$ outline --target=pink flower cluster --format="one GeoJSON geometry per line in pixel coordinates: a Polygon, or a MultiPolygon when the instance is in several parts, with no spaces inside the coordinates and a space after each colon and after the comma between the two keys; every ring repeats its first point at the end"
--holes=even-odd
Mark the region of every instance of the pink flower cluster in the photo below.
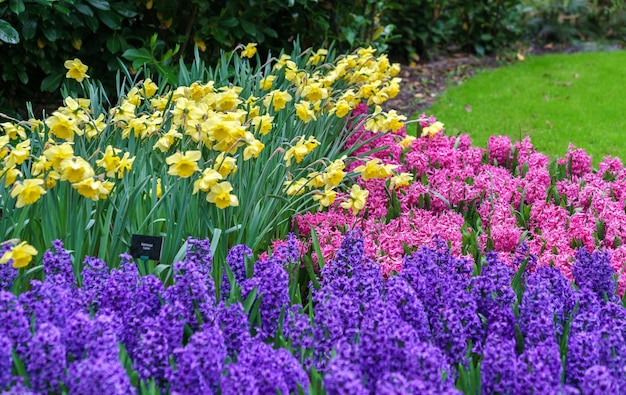
{"type": "MultiPolygon", "coordinates": [[[[372,155],[387,164],[397,165],[397,172],[409,172],[415,177],[412,183],[397,190],[390,190],[388,180],[355,180],[369,192],[365,209],[356,216],[339,206],[340,195],[335,204],[326,211],[301,215],[293,219],[299,235],[307,238],[312,228],[317,233],[323,255],[328,260],[337,249],[346,231],[357,227],[363,229],[366,253],[381,265],[385,275],[401,269],[403,256],[407,250],[412,251],[423,245],[432,245],[435,234],[446,241],[455,255],[464,255],[462,228],[476,233],[480,251],[496,250],[504,260],[511,260],[517,247],[524,241],[538,260],[538,265],[554,265],[571,279],[571,268],[578,248],[605,249],[611,254],[613,265],[617,271],[620,295],[626,288],[626,213],[624,203],[626,199],[626,171],[619,159],[608,157],[593,171],[590,156],[583,150],[570,145],[566,156],[551,164],[549,157],[535,150],[529,138],[513,143],[506,136],[490,137],[487,150],[472,146],[469,136],[446,136],[442,133],[416,139],[405,149],[398,143],[406,137],[405,128],[373,140],[357,150],[357,154],[376,148],[385,148],[372,155]],[[474,208],[475,215],[470,215],[470,207],[474,208]]],[[[373,137],[364,131],[360,138],[373,137]]],[[[349,169],[364,162],[358,160],[349,169]]],[[[359,143],[355,138],[349,144],[359,143]]]]}

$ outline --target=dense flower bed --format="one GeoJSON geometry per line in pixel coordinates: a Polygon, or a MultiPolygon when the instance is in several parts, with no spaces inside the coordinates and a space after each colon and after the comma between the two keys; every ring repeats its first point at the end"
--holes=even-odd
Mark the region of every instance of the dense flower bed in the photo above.
{"type": "MultiPolygon", "coordinates": [[[[555,266],[569,279],[577,250],[583,246],[589,250],[602,249],[610,253],[611,263],[618,276],[620,296],[626,289],[626,245],[622,244],[626,237],[626,170],[619,159],[607,156],[593,172],[590,155],[571,145],[565,157],[551,162],[547,156],[535,150],[529,138],[513,143],[505,136],[491,137],[487,150],[472,146],[468,135],[447,136],[439,132],[427,138],[410,139],[403,127],[358,149],[363,152],[378,148],[377,152],[370,157],[395,168],[396,173],[411,175],[409,181],[400,184],[388,177],[369,178],[364,172],[357,180],[360,186],[369,191],[362,215],[356,217],[336,203],[326,211],[296,216],[295,221],[300,235],[309,236],[311,227],[316,231],[324,257],[328,259],[340,244],[343,231],[356,225],[363,227],[366,252],[380,263],[385,275],[401,269],[403,256],[406,252],[431,242],[432,235],[437,234],[449,243],[454,253],[475,258],[478,264],[486,252],[493,250],[503,253],[502,259],[508,262],[521,242],[525,242],[533,255],[537,256],[539,266],[555,266]]],[[[433,119],[421,118],[425,128],[435,123],[433,119]]],[[[353,170],[364,161],[355,161],[347,170],[353,170]]],[[[371,133],[364,131],[361,138],[368,139],[371,133]]],[[[357,110],[367,111],[363,106],[357,110]]]]}
{"type": "Polygon", "coordinates": [[[5,290],[0,291],[0,359],[2,363],[1,388],[29,388],[35,393],[93,394],[97,391],[110,394],[146,393],[155,387],[173,394],[247,394],[308,392],[338,394],[458,393],[482,388],[483,393],[550,393],[617,394],[626,384],[623,362],[626,357],[626,312],[619,302],[608,254],[580,249],[571,268],[576,288],[555,267],[538,267],[534,255],[518,250],[511,263],[505,263],[496,252],[488,253],[480,275],[472,275],[472,261],[454,256],[440,237],[404,258],[401,273],[384,278],[380,266],[367,256],[361,230],[349,231],[331,261],[320,270],[320,288],[310,287],[305,305],[290,299],[289,272],[300,263],[299,245],[293,234],[270,255],[248,266],[251,276],[246,276],[246,263],[251,251],[242,244],[230,250],[227,260],[233,279],[223,278],[218,299],[211,271],[210,241],[190,240],[185,260],[176,263],[174,283],[166,287],[154,275],[140,276],[132,259],[124,255],[119,268],[108,271],[104,261],[88,257],[78,278],[74,276],[70,255],[58,241],[44,254],[45,281],[33,281],[31,290],[18,296],[5,290]]]}

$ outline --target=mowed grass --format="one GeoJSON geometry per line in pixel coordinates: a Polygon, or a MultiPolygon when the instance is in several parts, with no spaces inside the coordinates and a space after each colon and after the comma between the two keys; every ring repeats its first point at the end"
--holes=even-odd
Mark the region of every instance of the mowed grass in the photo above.
{"type": "Polygon", "coordinates": [[[553,157],[565,155],[569,143],[584,149],[593,156],[593,162],[595,166],[607,155],[616,156],[626,163],[626,51],[604,52],[535,56],[510,66],[482,72],[458,86],[447,89],[425,113],[434,115],[445,124],[447,135],[469,134],[474,145],[486,147],[490,135],[509,135],[514,142],[529,136],[537,150],[553,157]]]}

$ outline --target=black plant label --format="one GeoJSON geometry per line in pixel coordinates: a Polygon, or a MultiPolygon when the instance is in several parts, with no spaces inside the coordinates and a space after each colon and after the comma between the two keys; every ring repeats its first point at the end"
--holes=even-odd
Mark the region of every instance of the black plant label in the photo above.
{"type": "Polygon", "coordinates": [[[131,238],[130,253],[134,258],[138,258],[159,261],[161,256],[163,237],[133,234],[131,238]]]}

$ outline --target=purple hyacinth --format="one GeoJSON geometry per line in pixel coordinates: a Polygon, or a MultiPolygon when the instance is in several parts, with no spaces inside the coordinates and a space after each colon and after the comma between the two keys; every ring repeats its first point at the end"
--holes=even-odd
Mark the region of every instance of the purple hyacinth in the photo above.
{"type": "Polygon", "coordinates": [[[325,371],[323,379],[323,386],[328,395],[340,395],[344,394],[357,395],[366,395],[370,393],[368,389],[364,386],[364,381],[358,358],[358,346],[346,341],[342,341],[337,344],[337,356],[330,361],[325,371]]]}
{"type": "Polygon", "coordinates": [[[528,278],[526,286],[526,292],[532,294],[535,289],[544,289],[550,296],[551,302],[556,320],[555,325],[555,331],[558,337],[562,335],[566,323],[572,315],[576,301],[576,295],[570,283],[561,272],[558,268],[542,266],[532,273],[528,278]]]}
{"type": "Polygon", "coordinates": [[[164,301],[170,304],[179,303],[183,308],[184,320],[194,329],[199,328],[202,323],[214,320],[216,306],[215,287],[211,272],[211,262],[212,258],[209,240],[199,240],[189,238],[188,247],[185,259],[174,264],[174,285],[167,288],[164,294],[164,301]]]}
{"type": "Polygon", "coordinates": [[[225,372],[221,379],[221,395],[262,395],[263,393],[259,391],[255,369],[251,369],[246,365],[239,362],[233,362],[225,367],[225,372]]]}
{"type": "Polygon", "coordinates": [[[85,356],[94,357],[105,357],[116,358],[119,351],[117,334],[120,330],[122,324],[119,319],[115,315],[106,313],[106,311],[100,311],[92,318],[86,313],[79,311],[70,318],[66,327],[62,334],[68,355],[71,354],[75,360],[83,359],[85,356]]]}
{"type": "Polygon", "coordinates": [[[405,278],[398,276],[392,276],[385,282],[385,298],[387,302],[396,307],[400,317],[406,322],[409,323],[416,332],[420,340],[425,341],[429,341],[432,336],[427,315],[424,309],[424,305],[418,297],[415,291],[410,285],[405,278]]]}
{"type": "Polygon", "coordinates": [[[511,281],[513,277],[513,272],[511,268],[498,258],[498,253],[494,251],[489,251],[486,257],[486,264],[483,266],[481,274],[472,278],[471,283],[472,293],[477,302],[477,311],[485,317],[489,323],[492,319],[492,314],[502,309],[511,309],[516,300],[516,296],[511,287],[511,281]]]}
{"type": "Polygon", "coordinates": [[[31,280],[31,290],[20,295],[19,300],[23,304],[25,313],[30,317],[31,313],[34,317],[34,330],[44,323],[51,323],[61,329],[65,327],[66,321],[77,308],[73,298],[74,294],[70,289],[58,284],[46,281],[42,282],[35,280],[31,280]]]}
{"type": "Polygon", "coordinates": [[[134,298],[134,294],[137,288],[139,281],[139,273],[137,268],[130,255],[120,254],[121,261],[119,267],[112,269],[102,290],[101,299],[101,307],[124,314],[129,311],[133,303],[134,298]]]}
{"type": "Polygon", "coordinates": [[[254,277],[258,292],[256,297],[261,299],[259,311],[261,318],[261,325],[260,332],[262,336],[267,337],[273,336],[278,326],[281,313],[288,308],[290,301],[288,290],[289,286],[289,276],[282,263],[273,258],[257,261],[254,266],[254,277]]]}
{"type": "Polygon", "coordinates": [[[521,273],[521,283],[525,285],[527,277],[529,273],[533,272],[537,265],[537,257],[530,253],[530,249],[527,243],[524,240],[517,248],[514,255],[511,265],[516,273],[517,272],[522,269],[522,265],[526,262],[525,270],[521,273]]]}
{"type": "Polygon", "coordinates": [[[609,251],[595,251],[591,254],[584,248],[580,248],[577,253],[575,261],[572,268],[572,274],[577,285],[581,288],[588,288],[592,290],[602,299],[607,298],[611,301],[617,300],[617,285],[614,276],[615,272],[611,263],[609,251]]]}
{"type": "Polygon", "coordinates": [[[52,248],[47,250],[44,254],[42,260],[46,281],[52,282],[69,287],[76,286],[76,281],[73,271],[70,253],[63,248],[63,242],[59,240],[52,241],[52,248]]]}
{"type": "Polygon", "coordinates": [[[429,342],[418,341],[407,344],[407,349],[406,353],[407,359],[403,371],[408,381],[423,382],[431,393],[453,393],[454,379],[457,374],[455,369],[452,368],[449,362],[449,358],[445,355],[444,351],[429,342]]]}
{"type": "Polygon", "coordinates": [[[200,330],[192,335],[185,347],[178,347],[174,352],[175,369],[170,373],[169,380],[171,384],[170,389],[171,394],[190,395],[216,394],[220,384],[222,370],[227,354],[226,347],[222,333],[218,326],[205,324],[200,330]]]}
{"type": "Polygon", "coordinates": [[[578,332],[569,334],[568,343],[566,365],[566,383],[574,385],[579,385],[587,369],[600,363],[600,338],[597,332],[578,332]]]}
{"type": "Polygon", "coordinates": [[[400,318],[398,310],[394,306],[382,301],[375,301],[370,304],[363,319],[360,337],[359,357],[360,367],[366,381],[369,390],[373,391],[376,383],[381,376],[388,372],[401,371],[407,368],[408,353],[410,349],[406,346],[418,341],[418,336],[411,326],[400,318]]]}
{"type": "Polygon", "coordinates": [[[303,312],[301,305],[293,305],[290,309],[286,311],[282,330],[285,338],[289,342],[295,356],[300,359],[305,357],[308,349],[312,349],[314,344],[313,337],[313,333],[309,316],[303,312]]]}
{"type": "Polygon", "coordinates": [[[548,340],[554,341],[556,337],[555,322],[554,318],[555,314],[555,310],[551,293],[545,283],[541,283],[536,286],[527,286],[520,306],[519,327],[524,338],[526,347],[531,347],[548,340]]]}
{"type": "Polygon", "coordinates": [[[228,355],[233,356],[241,351],[247,342],[251,340],[249,329],[248,317],[243,307],[240,302],[227,305],[222,301],[217,308],[216,320],[222,332],[228,355]]]}
{"type": "Polygon", "coordinates": [[[581,380],[581,390],[583,395],[597,395],[616,394],[620,394],[624,388],[619,386],[611,372],[607,367],[600,365],[594,365],[586,370],[581,380]]]}
{"type": "Polygon", "coordinates": [[[29,340],[30,334],[29,321],[26,315],[23,307],[21,303],[19,303],[18,299],[13,293],[2,290],[0,290],[0,337],[9,339],[12,345],[18,344],[29,340]]]}
{"type": "Polygon", "coordinates": [[[360,330],[361,321],[363,313],[359,300],[350,295],[346,295],[340,296],[334,293],[326,291],[323,288],[313,296],[316,304],[313,332],[315,348],[314,347],[315,358],[318,368],[322,369],[329,358],[336,343],[342,340],[353,342],[358,334],[360,330]]]}
{"type": "Polygon", "coordinates": [[[13,360],[12,355],[13,343],[11,339],[5,336],[0,336],[0,389],[6,388],[7,386],[11,384],[12,379],[11,368],[12,370],[13,360]]]}
{"type": "Polygon", "coordinates": [[[257,340],[249,343],[249,347],[243,350],[238,359],[241,363],[256,371],[257,383],[260,393],[274,393],[279,390],[283,393],[297,393],[299,387],[303,389],[305,393],[308,393],[309,382],[308,376],[298,361],[286,350],[282,348],[274,349],[269,345],[257,340]]]}
{"type": "MultiPolygon", "coordinates": [[[[10,262],[5,263],[7,264],[0,264],[0,291],[3,290],[10,291],[14,282],[17,277],[18,273],[18,269],[14,268],[10,262]]],[[[8,243],[0,243],[0,257],[2,257],[6,251],[11,250],[11,245],[8,243]]]]}
{"type": "Polygon", "coordinates": [[[597,294],[592,290],[588,288],[580,289],[577,295],[578,307],[578,312],[574,317],[570,325],[570,332],[574,333],[586,331],[590,332],[594,332],[600,329],[600,322],[601,306],[597,294]]]}
{"type": "Polygon", "coordinates": [[[374,393],[381,395],[400,395],[409,394],[432,395],[460,395],[462,393],[454,388],[450,387],[443,390],[419,379],[408,380],[403,374],[397,372],[384,374],[376,384],[374,393]]]}
{"type": "Polygon", "coordinates": [[[489,334],[487,338],[483,353],[483,359],[481,363],[481,382],[483,393],[516,394],[516,390],[518,373],[520,366],[516,351],[516,343],[514,338],[510,337],[504,337],[497,334],[489,334]]]}
{"type": "Polygon", "coordinates": [[[293,264],[299,261],[300,255],[298,240],[294,233],[290,232],[286,238],[286,242],[281,243],[275,250],[272,254],[272,258],[273,258],[284,266],[285,265],[293,264]]]}
{"type": "Polygon", "coordinates": [[[361,265],[364,259],[364,241],[361,229],[357,229],[346,233],[340,247],[336,252],[333,259],[324,266],[321,271],[322,283],[325,284],[330,282],[337,277],[348,277],[352,268],[361,265]]]}
{"type": "Polygon", "coordinates": [[[519,383],[520,394],[534,394],[555,393],[560,387],[560,380],[562,372],[562,366],[559,351],[559,347],[553,338],[526,348],[520,357],[521,364],[518,385],[519,383]]]}
{"type": "MultiPolygon", "coordinates": [[[[250,258],[252,255],[252,250],[244,244],[240,244],[231,248],[228,253],[226,259],[226,263],[232,272],[234,280],[240,285],[246,280],[246,258],[250,258]]],[[[231,285],[225,270],[222,277],[221,292],[221,296],[223,300],[228,299],[230,293],[231,285]]]]}
{"type": "Polygon", "coordinates": [[[30,378],[30,382],[31,388],[35,391],[44,392],[57,391],[65,375],[66,361],[66,350],[63,343],[60,330],[53,324],[46,322],[41,324],[35,334],[27,345],[24,360],[27,372],[30,378]]]}
{"type": "Polygon", "coordinates": [[[96,356],[76,361],[69,366],[67,377],[65,381],[70,393],[78,395],[104,394],[119,395],[135,394],[135,390],[131,385],[130,380],[124,368],[118,358],[113,358],[100,356],[96,356]]]}
{"type": "Polygon", "coordinates": [[[109,274],[108,268],[106,262],[98,258],[86,256],[84,260],[81,274],[82,278],[82,286],[79,290],[81,305],[90,310],[97,310],[103,303],[104,292],[109,274]]]}
{"type": "Polygon", "coordinates": [[[140,378],[145,379],[154,378],[157,383],[163,383],[170,373],[169,357],[182,343],[184,323],[180,320],[175,308],[170,305],[164,305],[157,316],[146,319],[143,331],[140,335],[136,348],[128,351],[133,361],[133,366],[137,371],[140,378]]]}

